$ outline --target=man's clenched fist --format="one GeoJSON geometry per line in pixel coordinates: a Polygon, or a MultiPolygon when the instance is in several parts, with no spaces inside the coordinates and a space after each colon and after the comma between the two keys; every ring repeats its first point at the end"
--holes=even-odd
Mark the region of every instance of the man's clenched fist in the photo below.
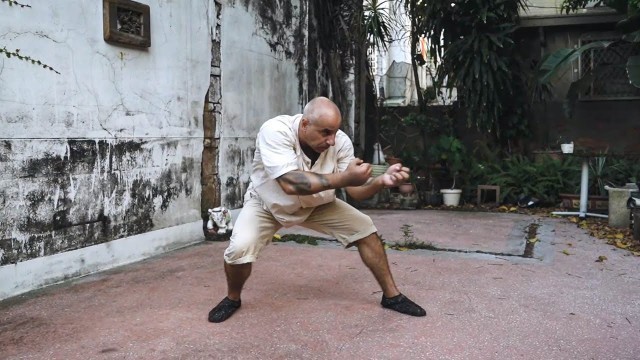
{"type": "Polygon", "coordinates": [[[386,174],[381,175],[382,179],[382,184],[386,187],[395,187],[400,185],[406,182],[409,178],[410,168],[404,167],[399,163],[390,166],[385,173],[386,174]]]}

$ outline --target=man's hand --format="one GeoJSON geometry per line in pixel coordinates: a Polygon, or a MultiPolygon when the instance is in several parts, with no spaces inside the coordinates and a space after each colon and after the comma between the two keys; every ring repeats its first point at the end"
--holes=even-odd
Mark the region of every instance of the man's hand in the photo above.
{"type": "Polygon", "coordinates": [[[360,186],[366,183],[370,177],[372,172],[371,165],[358,158],[351,161],[346,169],[342,174],[342,178],[345,187],[352,186],[360,186]]]}
{"type": "MultiPolygon", "coordinates": [[[[360,201],[367,199],[386,187],[395,187],[406,182],[409,178],[409,174],[410,170],[400,164],[394,164],[389,167],[385,173],[375,178],[376,179],[370,178],[364,186],[354,185],[346,188],[348,194],[354,199],[360,201]]],[[[349,167],[353,166],[362,166],[366,165],[370,168],[370,164],[362,164],[362,160],[356,159],[358,161],[349,165],[349,167]]],[[[366,173],[370,174],[370,170],[366,173]]]]}
{"type": "Polygon", "coordinates": [[[400,185],[406,182],[409,178],[410,168],[404,167],[400,163],[391,165],[383,175],[380,175],[382,183],[384,187],[395,187],[400,185]]]}

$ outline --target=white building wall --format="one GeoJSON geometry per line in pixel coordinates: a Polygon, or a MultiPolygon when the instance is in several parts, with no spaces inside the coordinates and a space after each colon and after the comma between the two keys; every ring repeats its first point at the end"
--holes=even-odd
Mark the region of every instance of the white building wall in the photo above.
{"type": "Polygon", "coordinates": [[[151,48],[140,50],[108,44],[103,39],[103,1],[67,0],[63,1],[20,1],[32,6],[27,9],[0,3],[0,45],[41,60],[59,71],[59,75],[26,62],[0,56],[0,299],[71,276],[77,276],[140,258],[135,253],[147,256],[199,240],[200,224],[200,166],[202,150],[202,120],[204,99],[209,85],[211,32],[215,19],[212,0],[180,2],[165,0],[146,0],[151,12],[151,48]],[[71,254],[77,265],[43,276],[48,268],[46,261],[64,253],[71,254]],[[90,255],[98,246],[103,259],[90,255]],[[154,231],[155,236],[140,236],[154,231]],[[119,252],[129,256],[117,258],[119,252]],[[180,235],[171,228],[180,228],[180,235]]]}
{"type": "Polygon", "coordinates": [[[282,114],[299,114],[307,102],[305,73],[307,30],[308,18],[307,1],[291,0],[280,0],[272,3],[227,1],[223,12],[221,32],[222,100],[223,108],[222,121],[219,125],[220,150],[219,171],[221,183],[222,205],[232,208],[241,208],[244,193],[248,185],[257,132],[264,121],[282,114]]]}
{"type": "MultiPolygon", "coordinates": [[[[384,3],[383,7],[387,9],[391,18],[394,19],[393,23],[394,27],[392,32],[391,41],[386,49],[377,50],[375,56],[377,65],[374,75],[378,91],[381,86],[385,86],[384,76],[394,61],[400,63],[412,63],[411,44],[411,26],[410,19],[407,15],[405,10],[404,1],[396,0],[392,0],[384,3]]],[[[432,58],[428,54],[427,63],[422,66],[418,66],[418,74],[420,86],[423,89],[433,85],[433,77],[436,67],[432,58]]],[[[439,104],[449,104],[456,99],[454,88],[452,94],[449,94],[443,90],[443,94],[435,101],[439,104]]],[[[406,103],[417,104],[417,95],[416,91],[411,91],[410,99],[406,103]]],[[[413,81],[413,73],[411,73],[409,82],[413,81]]],[[[389,93],[384,93],[387,98],[389,93]]]]}
{"type": "MultiPolygon", "coordinates": [[[[0,299],[52,283],[134,261],[203,239],[200,196],[204,136],[203,113],[214,106],[217,175],[220,181],[221,205],[239,209],[248,182],[256,135],[261,123],[275,115],[300,113],[307,99],[308,0],[247,1],[227,0],[216,10],[214,0],[144,0],[151,10],[151,48],[140,50],[108,44],[102,38],[102,1],[68,0],[52,2],[30,2],[31,8],[21,9],[0,4],[0,45],[40,59],[57,70],[60,75],[19,60],[0,58],[0,299]],[[212,44],[219,10],[223,12],[220,18],[220,53],[212,52],[212,44]],[[222,84],[211,103],[214,71],[222,84]],[[220,58],[220,67],[212,66],[214,56],[220,58]]],[[[353,129],[353,113],[347,119],[353,129]]]]}

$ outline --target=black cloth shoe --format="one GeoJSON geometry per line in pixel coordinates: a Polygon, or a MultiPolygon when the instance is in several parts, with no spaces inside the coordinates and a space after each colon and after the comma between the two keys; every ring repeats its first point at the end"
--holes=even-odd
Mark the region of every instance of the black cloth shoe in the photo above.
{"type": "Polygon", "coordinates": [[[386,308],[405,314],[419,317],[426,316],[426,311],[421,307],[412,301],[402,294],[400,294],[394,297],[386,298],[383,294],[381,304],[385,308],[386,308]]]}
{"type": "Polygon", "coordinates": [[[241,300],[236,301],[232,300],[227,297],[225,297],[220,303],[209,312],[208,319],[209,322],[218,323],[222,322],[231,317],[236,310],[241,307],[241,300]]]}

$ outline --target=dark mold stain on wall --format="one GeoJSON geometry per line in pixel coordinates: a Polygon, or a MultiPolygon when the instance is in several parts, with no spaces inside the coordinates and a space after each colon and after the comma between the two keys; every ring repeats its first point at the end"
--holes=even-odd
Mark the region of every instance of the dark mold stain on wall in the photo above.
{"type": "Polygon", "coordinates": [[[241,188],[239,185],[239,181],[237,177],[228,176],[226,180],[225,184],[227,191],[225,198],[225,203],[232,208],[237,208],[242,202],[241,188]]]}
{"type": "MultiPolygon", "coordinates": [[[[255,0],[243,0],[243,4],[246,9],[254,13],[258,28],[257,35],[263,38],[273,53],[283,55],[285,59],[294,61],[296,66],[296,70],[298,81],[298,88],[302,104],[304,99],[301,99],[306,92],[304,79],[307,69],[305,66],[305,60],[307,56],[307,50],[304,46],[307,33],[307,24],[305,20],[308,9],[308,0],[300,0],[299,5],[294,5],[292,0],[257,1],[255,0]]],[[[235,5],[235,1],[231,1],[231,6],[235,5]]]]}
{"type": "Polygon", "coordinates": [[[8,157],[12,150],[12,146],[10,141],[6,140],[2,141],[2,146],[0,146],[0,162],[4,162],[8,161],[9,157],[8,157]]]}
{"type": "MultiPolygon", "coordinates": [[[[294,12],[294,8],[290,0],[278,0],[269,2],[261,1],[257,1],[256,8],[262,32],[266,35],[265,40],[274,53],[284,53],[287,59],[291,59],[295,53],[295,47],[294,40],[290,33],[292,29],[294,12]]],[[[299,21],[299,14],[297,14],[299,21]]]]}
{"type": "MultiPolygon", "coordinates": [[[[226,169],[233,169],[232,174],[242,174],[244,169],[251,166],[251,162],[255,151],[255,147],[251,147],[247,149],[242,149],[238,144],[229,144],[226,151],[226,169]]],[[[237,176],[228,176],[224,181],[227,190],[224,196],[224,205],[233,208],[238,208],[242,206],[246,189],[248,188],[249,180],[244,181],[237,176]]]]}
{"type": "Polygon", "coordinates": [[[70,140],[66,141],[67,150],[64,155],[45,152],[38,157],[25,158],[14,153],[18,140],[5,141],[0,146],[0,166],[9,171],[8,177],[15,180],[16,185],[3,189],[0,204],[0,266],[43,256],[55,254],[146,232],[156,228],[153,219],[155,212],[166,212],[174,200],[181,196],[190,197],[194,193],[192,177],[196,166],[194,157],[184,157],[173,164],[165,159],[174,154],[180,140],[165,140],[151,144],[144,141],[126,140],[70,140]],[[154,162],[153,155],[157,148],[161,147],[164,158],[154,162]]]}

